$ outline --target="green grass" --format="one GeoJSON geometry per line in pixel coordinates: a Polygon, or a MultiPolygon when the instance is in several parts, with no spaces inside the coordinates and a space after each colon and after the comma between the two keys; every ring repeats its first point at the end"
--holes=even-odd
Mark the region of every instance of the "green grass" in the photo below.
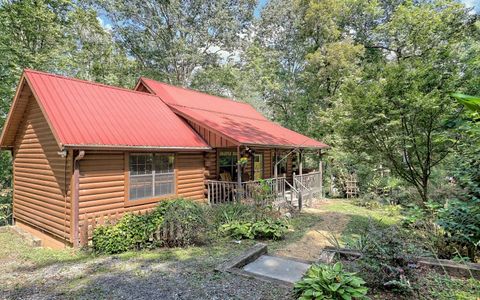
{"type": "Polygon", "coordinates": [[[385,205],[378,208],[367,208],[355,205],[350,200],[333,200],[333,204],[325,205],[324,209],[328,211],[347,215],[350,219],[346,227],[342,233],[342,237],[350,238],[356,236],[364,231],[368,226],[371,221],[384,226],[390,226],[396,224],[401,220],[401,216],[399,210],[393,207],[385,205]]]}
{"type": "Polygon", "coordinates": [[[293,218],[289,220],[289,231],[286,235],[284,239],[276,241],[272,241],[268,242],[268,248],[273,251],[295,242],[301,239],[308,231],[319,223],[323,219],[320,215],[301,212],[293,218]]]}
{"type": "Polygon", "coordinates": [[[90,258],[92,256],[85,252],[73,250],[74,249],[55,250],[47,248],[33,248],[25,243],[19,236],[10,232],[0,232],[0,251],[0,259],[12,259],[29,262],[32,266],[42,266],[54,263],[76,262],[90,258]]]}
{"type": "Polygon", "coordinates": [[[476,300],[480,299],[480,281],[471,278],[467,279],[456,278],[431,272],[423,277],[420,282],[421,288],[421,299],[429,299],[448,300],[452,299],[465,300],[476,300]]]}

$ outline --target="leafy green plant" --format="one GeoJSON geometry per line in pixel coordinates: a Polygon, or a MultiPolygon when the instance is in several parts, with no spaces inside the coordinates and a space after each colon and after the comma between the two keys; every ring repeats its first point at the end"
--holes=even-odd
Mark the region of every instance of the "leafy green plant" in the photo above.
{"type": "Polygon", "coordinates": [[[253,222],[245,222],[235,221],[228,223],[224,224],[220,227],[220,231],[225,235],[229,236],[236,239],[268,239],[277,240],[282,239],[288,229],[288,225],[285,220],[281,219],[274,220],[272,219],[264,219],[264,220],[253,222]]]}
{"type": "Polygon", "coordinates": [[[125,214],[115,225],[111,223],[97,228],[94,231],[92,239],[94,250],[99,253],[103,253],[112,254],[124,252],[130,250],[145,248],[150,246],[154,242],[152,238],[154,231],[158,229],[160,224],[163,222],[163,216],[156,211],[146,215],[125,214]]]}
{"type": "Polygon", "coordinates": [[[288,229],[288,225],[285,220],[281,219],[274,220],[270,219],[264,219],[266,220],[256,222],[252,224],[252,231],[255,238],[260,239],[267,239],[278,240],[283,238],[288,229]]]}
{"type": "Polygon", "coordinates": [[[7,190],[3,191],[0,191],[0,226],[2,226],[10,224],[12,219],[12,194],[11,190],[7,190]]]}
{"type": "Polygon", "coordinates": [[[252,223],[250,222],[244,222],[235,221],[228,223],[224,224],[220,227],[220,231],[224,234],[233,238],[238,239],[254,239],[254,235],[252,231],[252,223]]]}
{"type": "Polygon", "coordinates": [[[345,272],[341,263],[338,262],[333,265],[315,264],[310,267],[303,278],[294,285],[294,292],[295,296],[302,300],[313,299],[366,299],[366,294],[368,290],[364,285],[365,281],[354,273],[345,272]]]}
{"type": "Polygon", "coordinates": [[[473,262],[475,259],[476,253],[480,245],[480,201],[451,201],[446,208],[440,210],[437,223],[446,231],[446,241],[452,243],[461,247],[466,247],[468,256],[473,262]]]}
{"type": "Polygon", "coordinates": [[[124,231],[119,227],[114,225],[105,225],[103,226],[97,227],[94,231],[92,239],[93,244],[93,248],[97,253],[114,254],[124,252],[129,250],[133,247],[131,241],[128,237],[128,233],[124,231]]]}
{"type": "Polygon", "coordinates": [[[199,204],[188,200],[180,199],[163,201],[152,211],[144,215],[126,214],[115,224],[111,223],[99,227],[94,230],[92,240],[94,250],[99,253],[106,253],[111,254],[125,252],[125,251],[160,246],[184,246],[192,244],[202,243],[205,239],[207,230],[207,223],[203,207],[199,204]]]}
{"type": "Polygon", "coordinates": [[[413,205],[411,206],[405,210],[405,212],[404,216],[402,220],[402,225],[406,227],[412,226],[412,227],[416,225],[419,221],[420,222],[425,219],[425,211],[417,205],[413,205]]]}
{"type": "Polygon", "coordinates": [[[204,208],[199,204],[190,200],[180,199],[167,202],[163,217],[163,221],[160,225],[160,229],[155,236],[157,240],[161,240],[163,245],[171,247],[182,247],[195,244],[203,244],[208,239],[207,235],[208,227],[204,208]]]}
{"type": "Polygon", "coordinates": [[[226,203],[217,205],[211,208],[210,213],[210,217],[212,222],[218,226],[228,223],[236,221],[240,221],[245,222],[250,221],[255,219],[255,209],[253,206],[240,203],[226,203]]]}
{"type": "Polygon", "coordinates": [[[367,243],[369,242],[369,238],[368,233],[363,233],[357,236],[347,236],[343,237],[343,241],[346,249],[355,250],[361,252],[367,247],[367,243]]]}
{"type": "Polygon", "coordinates": [[[362,245],[363,256],[356,262],[369,286],[384,289],[393,290],[397,292],[407,293],[412,292],[413,286],[412,282],[417,281],[417,274],[415,268],[411,268],[416,264],[416,256],[424,255],[425,251],[415,241],[415,237],[409,232],[396,226],[392,226],[387,228],[379,227],[372,223],[366,231],[362,245]]]}
{"type": "Polygon", "coordinates": [[[458,102],[464,105],[469,109],[473,111],[480,112],[480,97],[476,96],[467,95],[460,93],[453,93],[452,96],[457,99],[458,102]]]}
{"type": "Polygon", "coordinates": [[[400,205],[390,205],[392,204],[384,206],[384,209],[388,216],[393,216],[398,215],[402,208],[400,205]]]}

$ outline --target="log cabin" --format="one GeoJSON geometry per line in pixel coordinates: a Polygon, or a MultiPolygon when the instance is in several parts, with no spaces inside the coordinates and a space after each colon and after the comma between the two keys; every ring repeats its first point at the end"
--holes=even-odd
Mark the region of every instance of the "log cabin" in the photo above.
{"type": "MultiPolygon", "coordinates": [[[[291,202],[301,197],[302,193],[317,191],[322,187],[322,170],[321,159],[317,170],[307,174],[303,173],[302,155],[308,151],[321,155],[327,145],[281,126],[267,119],[248,104],[210,95],[141,77],[133,90],[26,69],[23,73],[0,137],[0,149],[11,151],[13,167],[13,216],[15,225],[40,238],[45,246],[56,248],[68,246],[76,247],[82,244],[82,228],[88,227],[89,220],[111,216],[118,217],[129,212],[145,213],[164,199],[180,197],[210,204],[240,200],[247,197],[249,188],[260,181],[268,183],[283,200],[289,197],[291,202]]],[[[87,229],[83,240],[91,237],[87,229]]]]}

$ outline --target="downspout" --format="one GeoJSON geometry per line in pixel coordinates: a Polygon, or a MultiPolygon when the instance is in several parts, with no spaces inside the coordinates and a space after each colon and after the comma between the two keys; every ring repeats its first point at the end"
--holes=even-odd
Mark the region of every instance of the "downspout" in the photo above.
{"type": "Polygon", "coordinates": [[[76,249],[80,246],[79,235],[79,176],[80,178],[79,169],[79,161],[83,159],[85,155],[85,150],[80,150],[78,154],[74,160],[74,180],[73,213],[73,245],[76,249]]]}

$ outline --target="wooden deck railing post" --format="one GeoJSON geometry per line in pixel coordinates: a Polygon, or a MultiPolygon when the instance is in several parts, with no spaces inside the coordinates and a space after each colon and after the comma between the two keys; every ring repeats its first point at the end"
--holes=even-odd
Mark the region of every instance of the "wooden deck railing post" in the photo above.
{"type": "Polygon", "coordinates": [[[323,188],[323,170],[322,153],[320,149],[319,152],[319,182],[320,194],[322,198],[324,197],[323,188]]]}
{"type": "Polygon", "coordinates": [[[237,146],[237,201],[239,202],[241,198],[242,190],[241,172],[240,155],[240,146],[237,146]]]}
{"type": "Polygon", "coordinates": [[[300,150],[299,153],[299,175],[302,176],[303,174],[303,150],[300,150]]]}

